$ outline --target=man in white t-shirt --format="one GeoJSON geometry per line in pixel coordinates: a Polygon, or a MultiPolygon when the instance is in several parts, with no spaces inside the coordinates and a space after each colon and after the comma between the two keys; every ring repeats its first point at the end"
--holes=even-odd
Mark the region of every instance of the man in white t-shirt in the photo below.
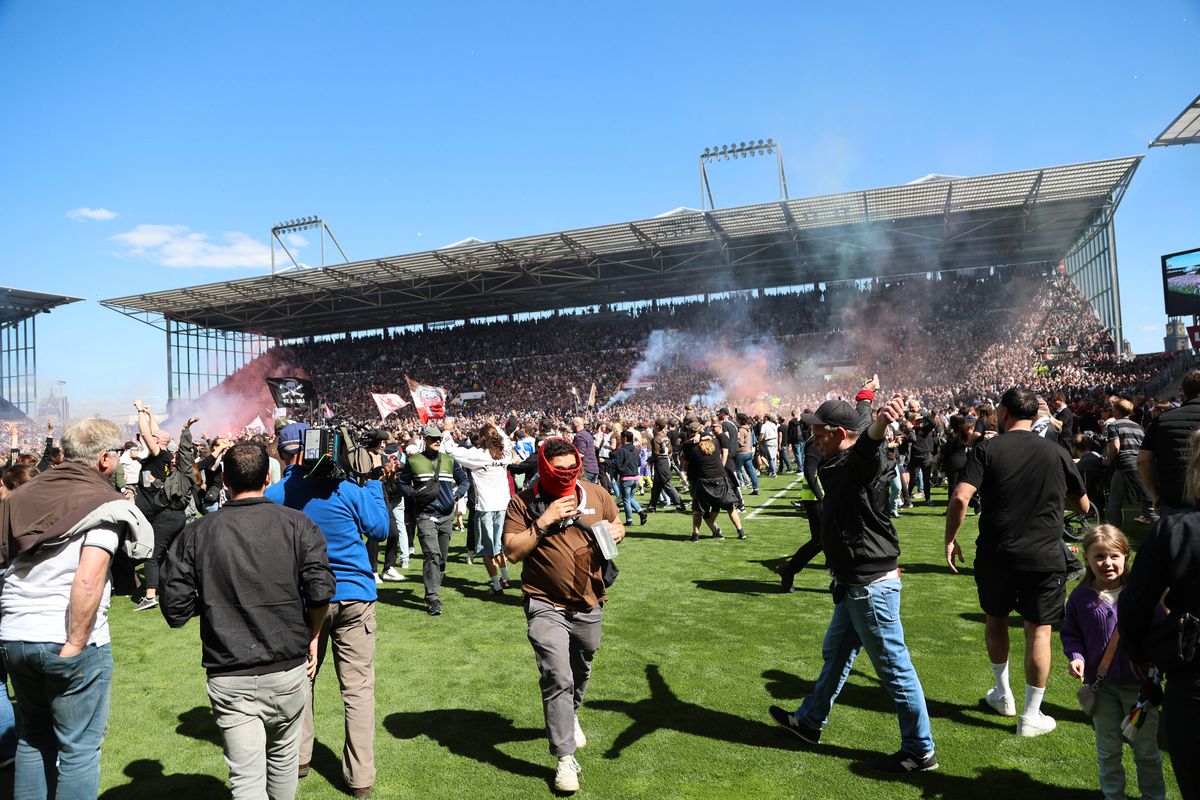
{"type": "Polygon", "coordinates": [[[779,428],[772,415],[764,413],[760,431],[760,438],[764,443],[768,456],[770,472],[770,477],[777,477],[779,443],[779,428]]]}
{"type": "Polygon", "coordinates": [[[113,489],[111,479],[123,448],[120,428],[105,419],[87,419],[63,432],[64,463],[34,478],[6,500],[6,513],[0,517],[0,563],[6,566],[0,591],[0,644],[20,709],[14,797],[93,797],[98,794],[100,750],[106,728],[113,664],[107,618],[111,588],[109,569],[112,555],[123,539],[130,557],[145,558],[153,549],[153,530],[136,506],[113,489]]]}

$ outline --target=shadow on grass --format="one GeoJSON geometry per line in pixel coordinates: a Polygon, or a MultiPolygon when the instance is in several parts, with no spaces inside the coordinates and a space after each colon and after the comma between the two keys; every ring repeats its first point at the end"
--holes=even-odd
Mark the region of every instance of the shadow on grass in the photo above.
{"type": "MultiPolygon", "coordinates": [[[[949,720],[961,724],[989,729],[1008,728],[1013,723],[997,716],[983,703],[982,697],[977,705],[963,706],[926,697],[927,711],[932,718],[949,720]]],[[[867,687],[847,680],[836,700],[836,705],[845,705],[860,709],[894,715],[896,711],[895,705],[876,677],[854,670],[852,674],[875,685],[867,687]]],[[[762,675],[767,681],[766,689],[769,695],[777,700],[797,700],[809,694],[815,686],[815,682],[780,670],[767,670],[762,675]]]]}
{"type": "Polygon", "coordinates": [[[448,576],[444,576],[443,581],[443,587],[448,587],[454,589],[466,597],[478,600],[512,606],[519,606],[523,604],[521,592],[518,588],[499,595],[490,595],[486,586],[476,581],[448,576]]]}
{"type": "Polygon", "coordinates": [[[378,602],[413,610],[426,611],[426,605],[423,599],[423,585],[418,582],[411,588],[407,586],[403,587],[385,585],[377,588],[377,594],[378,602]]]}
{"type": "MultiPolygon", "coordinates": [[[[693,581],[697,588],[702,590],[751,596],[772,595],[781,595],[779,579],[773,581],[766,581],[746,579],[698,579],[693,581]]],[[[808,592],[822,594],[828,594],[828,590],[798,586],[794,586],[795,592],[808,592]]]]}
{"type": "Polygon", "coordinates": [[[197,706],[187,711],[181,712],[178,716],[180,723],[175,730],[177,734],[202,741],[206,741],[223,749],[223,740],[219,729],[216,724],[210,706],[197,706]]]}
{"type": "Polygon", "coordinates": [[[142,759],[133,761],[126,765],[123,773],[130,779],[129,783],[111,788],[99,796],[99,800],[140,800],[151,797],[166,798],[181,800],[188,798],[201,798],[230,797],[230,792],[224,781],[210,775],[192,774],[164,774],[162,762],[155,760],[142,759]]]}
{"type": "Polygon", "coordinates": [[[704,707],[679,699],[664,681],[657,665],[649,664],[645,669],[651,696],[635,702],[616,700],[598,700],[585,702],[588,708],[623,714],[632,720],[631,725],[618,735],[604,755],[608,759],[618,758],[623,751],[643,738],[660,730],[672,730],[728,743],[788,750],[797,750],[798,741],[767,723],[704,707]]]}
{"type": "MultiPolygon", "coordinates": [[[[981,612],[961,612],[958,616],[965,620],[978,623],[982,625],[986,623],[987,616],[981,612]]],[[[1010,615],[1008,619],[1008,626],[1010,629],[1019,630],[1023,629],[1024,623],[1021,617],[1017,615],[1010,615]]]]}
{"type": "MultiPolygon", "coordinates": [[[[983,768],[975,776],[955,775],[942,771],[907,774],[880,773],[874,770],[862,759],[850,765],[850,770],[859,776],[885,782],[906,784],[922,788],[922,798],[980,798],[984,800],[993,800],[998,797],[1053,798],[1057,800],[1083,800],[1096,797],[1097,793],[1093,790],[1058,786],[1037,781],[1024,772],[1015,769],[983,768]]],[[[818,750],[823,753],[828,749],[822,745],[818,750]]],[[[849,750],[852,755],[861,751],[849,750]]],[[[832,748],[836,751],[843,748],[832,748]]]]}
{"type": "Polygon", "coordinates": [[[682,542],[687,542],[690,536],[690,532],[684,532],[672,534],[649,531],[641,528],[626,528],[626,538],[631,539],[643,539],[682,542]]]}
{"type": "Polygon", "coordinates": [[[440,709],[422,712],[399,712],[388,715],[383,722],[385,728],[397,739],[411,739],[424,735],[456,755],[472,759],[505,772],[543,780],[548,783],[553,780],[554,772],[552,768],[512,757],[501,750],[498,745],[510,742],[534,741],[545,737],[545,732],[538,728],[517,728],[512,721],[495,712],[465,709],[440,709]]]}

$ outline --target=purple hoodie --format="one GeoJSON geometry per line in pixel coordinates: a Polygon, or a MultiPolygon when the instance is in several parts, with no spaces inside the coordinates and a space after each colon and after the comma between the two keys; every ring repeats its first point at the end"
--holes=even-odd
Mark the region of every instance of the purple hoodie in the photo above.
{"type": "MultiPolygon", "coordinates": [[[[1060,637],[1064,653],[1069,660],[1081,659],[1085,662],[1084,681],[1089,684],[1094,682],[1106,647],[1117,626],[1117,607],[1104,602],[1097,590],[1089,585],[1081,583],[1072,592],[1067,602],[1060,637]]],[[[1128,657],[1119,643],[1104,683],[1139,684],[1131,669],[1128,657]]]]}

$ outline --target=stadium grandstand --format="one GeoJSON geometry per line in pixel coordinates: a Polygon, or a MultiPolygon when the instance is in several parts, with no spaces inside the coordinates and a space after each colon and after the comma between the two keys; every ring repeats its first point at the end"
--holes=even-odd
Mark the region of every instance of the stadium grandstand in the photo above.
{"type": "Polygon", "coordinates": [[[34,415],[38,406],[37,389],[36,322],[37,315],[50,312],[60,306],[80,301],[81,298],[30,291],[0,286],[0,420],[19,420],[34,415]]]}
{"type": "MultiPolygon", "coordinates": [[[[656,218],[491,242],[470,241],[442,249],[104,300],[103,305],[165,331],[169,401],[194,400],[270,350],[262,369],[294,364],[320,378],[324,394],[352,406],[368,391],[396,391],[395,370],[435,371],[440,382],[489,390],[495,401],[543,403],[545,398],[500,391],[504,371],[519,383],[519,358],[547,352],[608,352],[600,389],[606,397],[639,361],[648,333],[665,327],[703,329],[719,317],[731,338],[767,333],[787,340],[778,361],[794,369],[808,358],[822,375],[875,363],[862,347],[830,352],[826,334],[845,329],[849,317],[879,322],[883,311],[899,312],[889,327],[877,331],[921,352],[950,349],[954,336],[1020,335],[1029,341],[1030,370],[1058,361],[1105,360],[1092,383],[1113,383],[1125,370],[1113,217],[1142,157],[1123,158],[974,177],[933,176],[900,186],[707,211],[683,209],[656,218]],[[1049,314],[1074,305],[1091,324],[1087,340],[1061,344],[1074,326],[1066,323],[1047,335],[1050,317],[1028,318],[1035,305],[1049,314]],[[903,341],[903,326],[916,321],[931,323],[921,344],[903,341]],[[989,309],[972,294],[978,281],[1002,297],[989,309]],[[514,325],[535,334],[499,353],[495,342],[512,341],[514,325]],[[977,327],[984,310],[1004,314],[990,331],[977,327]]],[[[934,366],[922,355],[908,382],[915,386],[931,385],[934,366]]],[[[683,400],[702,393],[679,387],[683,400]]]]}

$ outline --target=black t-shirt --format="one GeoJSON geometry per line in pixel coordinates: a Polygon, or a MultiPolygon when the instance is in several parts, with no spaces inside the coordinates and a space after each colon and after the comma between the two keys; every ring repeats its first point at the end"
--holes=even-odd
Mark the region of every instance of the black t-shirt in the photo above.
{"type": "Polygon", "coordinates": [[[135,496],[135,505],[147,516],[155,515],[163,510],[166,504],[165,489],[165,480],[173,468],[174,454],[162,447],[157,455],[147,455],[141,462],[141,471],[139,477],[139,488],[135,496]]]}
{"type": "Polygon", "coordinates": [[[976,558],[1028,571],[1056,572],[1065,570],[1066,565],[1061,544],[1064,527],[1064,510],[1066,496],[1079,496],[1085,493],[1084,483],[1073,461],[1056,442],[1023,430],[1013,430],[990,439],[974,449],[958,480],[979,488],[982,504],[976,558]]]}
{"type": "Polygon", "coordinates": [[[701,440],[713,441],[716,446],[713,453],[709,454],[704,453],[697,442],[687,441],[682,445],[682,458],[686,465],[686,469],[689,481],[706,480],[720,480],[725,478],[725,470],[721,458],[721,444],[706,435],[701,440]]]}
{"type": "Polygon", "coordinates": [[[716,437],[717,445],[717,451],[716,456],[720,459],[721,450],[728,450],[727,459],[724,466],[726,470],[733,472],[735,469],[735,458],[737,451],[736,430],[732,439],[728,433],[724,431],[716,437]]]}
{"type": "Polygon", "coordinates": [[[785,427],[784,444],[787,445],[800,444],[803,440],[801,429],[801,424],[799,418],[792,418],[787,422],[785,427]]]}

